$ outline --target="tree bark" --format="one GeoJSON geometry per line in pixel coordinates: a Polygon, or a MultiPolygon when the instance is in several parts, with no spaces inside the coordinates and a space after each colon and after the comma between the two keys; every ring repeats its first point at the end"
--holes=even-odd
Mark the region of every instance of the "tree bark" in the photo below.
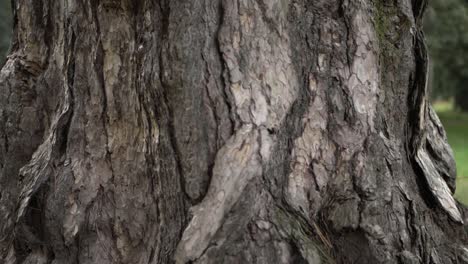
{"type": "Polygon", "coordinates": [[[14,9],[15,25],[13,47],[0,77],[0,263],[334,263],[468,263],[467,237],[463,227],[463,209],[453,198],[456,172],[452,153],[439,120],[427,102],[427,55],[420,23],[426,1],[342,0],[188,0],[184,1],[114,0],[89,1],[17,0],[14,9]]]}

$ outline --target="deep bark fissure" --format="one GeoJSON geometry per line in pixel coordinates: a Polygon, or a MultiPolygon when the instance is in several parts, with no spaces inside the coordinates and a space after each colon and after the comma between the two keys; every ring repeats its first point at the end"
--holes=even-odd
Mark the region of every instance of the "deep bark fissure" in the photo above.
{"type": "Polygon", "coordinates": [[[226,64],[226,61],[224,57],[225,53],[222,48],[223,46],[220,39],[222,36],[222,31],[225,26],[225,0],[218,0],[218,14],[219,24],[215,39],[216,43],[216,49],[221,67],[221,79],[223,86],[221,89],[224,98],[228,109],[228,114],[231,124],[233,130],[235,130],[239,127],[238,123],[240,119],[237,113],[235,105],[230,102],[233,101],[233,96],[229,89],[230,83],[229,77],[230,73],[226,64]]]}
{"type": "Polygon", "coordinates": [[[170,106],[168,96],[167,97],[168,90],[172,88],[170,84],[167,83],[166,78],[165,65],[167,64],[167,59],[163,56],[163,52],[167,50],[168,33],[169,22],[169,18],[171,14],[170,6],[170,2],[166,1],[162,1],[160,4],[160,13],[162,17],[161,22],[162,22],[161,29],[159,58],[160,66],[160,70],[159,74],[160,78],[162,93],[164,100],[164,104],[167,109],[168,119],[167,123],[168,125],[168,134],[171,143],[171,147],[175,153],[174,158],[177,165],[177,174],[180,180],[180,183],[185,197],[192,205],[198,203],[198,201],[194,201],[188,194],[186,190],[186,184],[180,159],[181,153],[177,145],[177,141],[175,137],[175,133],[174,118],[173,110],[170,106]]]}

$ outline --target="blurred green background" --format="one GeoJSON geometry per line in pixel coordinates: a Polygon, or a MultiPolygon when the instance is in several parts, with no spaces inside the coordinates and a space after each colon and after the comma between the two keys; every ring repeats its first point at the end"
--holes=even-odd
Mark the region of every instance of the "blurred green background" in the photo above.
{"type": "MultiPolygon", "coordinates": [[[[468,205],[468,0],[430,0],[424,25],[431,58],[431,80],[430,85],[432,101],[446,129],[450,143],[453,149],[457,163],[458,174],[456,195],[459,200],[468,205]]],[[[9,48],[12,28],[10,0],[0,0],[0,66],[2,66],[9,48]]]]}

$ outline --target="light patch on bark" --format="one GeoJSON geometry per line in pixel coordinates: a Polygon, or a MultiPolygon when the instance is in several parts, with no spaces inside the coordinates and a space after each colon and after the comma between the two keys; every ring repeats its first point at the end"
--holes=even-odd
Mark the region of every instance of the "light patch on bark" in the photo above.
{"type": "Polygon", "coordinates": [[[443,178],[448,185],[452,193],[455,193],[456,179],[457,174],[453,151],[447,141],[447,138],[443,127],[433,108],[429,106],[428,121],[426,124],[427,132],[427,147],[430,147],[431,151],[432,160],[436,167],[439,173],[443,178]]]}
{"type": "MultiPolygon", "coordinates": [[[[274,10],[271,8],[281,6],[282,1],[273,1],[267,3],[266,17],[273,12],[278,12],[277,22],[275,30],[270,29],[266,21],[260,16],[255,16],[247,11],[249,3],[240,0],[239,10],[235,3],[226,3],[229,7],[227,17],[231,18],[234,28],[223,27],[220,37],[221,47],[230,77],[230,89],[233,95],[237,113],[243,123],[251,123],[269,128],[274,128],[280,125],[297,96],[298,84],[296,78],[289,78],[296,75],[291,59],[289,37],[284,32],[286,11],[274,10]],[[240,69],[241,57],[245,60],[247,65],[240,69]],[[234,12],[239,12],[240,18],[235,17],[234,12]],[[223,29],[231,31],[225,33],[223,29]]],[[[263,12],[256,1],[255,8],[259,12],[263,12]]]]}
{"type": "Polygon", "coordinates": [[[447,184],[440,175],[430,157],[424,148],[419,148],[416,154],[416,160],[423,171],[429,187],[431,191],[434,195],[436,199],[442,207],[450,216],[453,220],[463,224],[463,220],[460,212],[449,188],[447,184]]]}
{"type": "Polygon", "coordinates": [[[286,196],[287,202],[297,210],[306,213],[311,209],[308,194],[309,190],[316,188],[313,184],[314,178],[319,188],[323,188],[327,185],[329,178],[329,173],[323,169],[325,164],[329,162],[332,158],[335,147],[329,140],[326,134],[327,121],[327,113],[328,109],[323,99],[325,97],[324,90],[325,86],[317,82],[312,75],[309,78],[309,88],[311,92],[316,92],[317,94],[314,99],[307,112],[306,116],[302,121],[304,128],[303,135],[295,140],[290,164],[291,172],[288,177],[288,185],[286,196]],[[311,165],[314,159],[320,160],[320,163],[314,164],[312,169],[311,165]],[[309,171],[313,169],[313,174],[309,171]]]}
{"type": "Polygon", "coordinates": [[[106,21],[106,24],[102,25],[104,31],[102,37],[102,46],[104,53],[104,62],[103,69],[105,85],[106,99],[108,114],[111,122],[114,122],[118,118],[118,114],[116,111],[116,105],[114,93],[118,91],[118,87],[122,84],[121,72],[120,71],[123,63],[120,54],[121,50],[128,50],[122,46],[127,46],[131,43],[121,43],[120,40],[122,37],[127,39],[130,35],[130,30],[128,24],[120,19],[112,17],[110,21],[106,21]]]}
{"type": "Polygon", "coordinates": [[[211,240],[223,223],[223,219],[237,201],[248,183],[252,178],[260,176],[262,172],[262,168],[259,154],[258,131],[252,129],[252,125],[245,125],[235,134],[217,154],[213,171],[213,177],[207,194],[203,201],[198,205],[192,208],[193,217],[190,223],[184,232],[182,239],[177,248],[175,258],[177,264],[182,264],[188,261],[198,259],[210,244],[211,240]]]}
{"type": "Polygon", "coordinates": [[[359,30],[355,33],[357,34],[355,38],[357,47],[351,68],[351,75],[347,84],[350,90],[356,111],[362,116],[366,117],[368,129],[374,130],[374,121],[378,97],[378,92],[379,76],[378,72],[379,68],[376,51],[377,47],[376,35],[374,31],[374,27],[368,15],[361,10],[358,10],[352,21],[353,27],[359,30]]]}

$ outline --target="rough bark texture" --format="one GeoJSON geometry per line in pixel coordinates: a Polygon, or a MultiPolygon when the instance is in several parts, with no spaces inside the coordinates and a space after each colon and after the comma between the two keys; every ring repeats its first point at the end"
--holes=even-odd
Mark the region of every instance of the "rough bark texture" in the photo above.
{"type": "Polygon", "coordinates": [[[420,22],[425,3],[417,0],[183,0],[100,0],[17,0],[15,4],[15,34],[12,52],[0,76],[0,263],[139,263],[432,263],[437,264],[468,263],[467,239],[463,226],[463,212],[452,196],[455,186],[455,169],[453,156],[438,118],[428,105],[426,93],[427,57],[420,22]]]}

